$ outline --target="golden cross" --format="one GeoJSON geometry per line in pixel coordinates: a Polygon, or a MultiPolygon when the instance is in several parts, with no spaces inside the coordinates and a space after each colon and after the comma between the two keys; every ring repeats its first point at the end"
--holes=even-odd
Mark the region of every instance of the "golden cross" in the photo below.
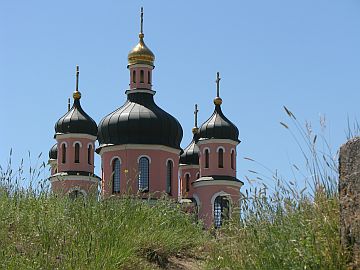
{"type": "Polygon", "coordinates": [[[140,32],[142,35],[143,31],[143,7],[141,7],[141,27],[140,32]]]}
{"type": "Polygon", "coordinates": [[[75,91],[78,92],[79,78],[79,67],[77,64],[76,69],[76,87],[75,91]]]}

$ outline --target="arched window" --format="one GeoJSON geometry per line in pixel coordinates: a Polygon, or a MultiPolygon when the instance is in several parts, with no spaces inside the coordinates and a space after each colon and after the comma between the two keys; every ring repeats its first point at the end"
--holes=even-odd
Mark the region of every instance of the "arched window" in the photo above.
{"type": "Polygon", "coordinates": [[[63,144],[62,145],[62,163],[66,163],[66,147],[65,143],[63,144]]]}
{"type": "Polygon", "coordinates": [[[235,163],[234,165],[235,161],[235,152],[233,149],[231,152],[231,169],[235,169],[235,163]]]}
{"type": "Polygon", "coordinates": [[[75,143],[75,158],[74,162],[77,163],[79,163],[80,153],[80,145],[79,143],[75,143]]]}
{"type": "Polygon", "coordinates": [[[229,202],[228,198],[227,198],[223,196],[217,196],[214,202],[214,222],[215,228],[217,228],[221,227],[221,226],[225,220],[228,220],[230,216],[230,211],[229,202]]]}
{"type": "Polygon", "coordinates": [[[189,192],[190,188],[190,176],[191,175],[187,174],[185,176],[185,191],[188,192],[189,192]]]}
{"type": "Polygon", "coordinates": [[[137,71],[133,70],[132,75],[132,79],[133,83],[136,83],[136,72],[137,71]]]}
{"type": "Polygon", "coordinates": [[[205,151],[205,168],[209,168],[209,151],[207,148],[205,151]]]}
{"type": "Polygon", "coordinates": [[[113,162],[113,187],[112,192],[115,193],[119,193],[120,191],[120,178],[121,166],[120,161],[117,157],[113,162]]]}
{"type": "Polygon", "coordinates": [[[196,179],[199,179],[200,178],[200,174],[198,172],[196,175],[196,179]]]}
{"type": "Polygon", "coordinates": [[[140,83],[144,83],[144,70],[140,70],[140,83]]]}
{"type": "Polygon", "coordinates": [[[169,194],[171,194],[172,190],[172,186],[173,170],[173,162],[170,160],[168,160],[167,163],[167,170],[166,187],[166,192],[169,194]]]}
{"type": "Polygon", "coordinates": [[[151,84],[151,73],[152,72],[148,71],[148,84],[151,84]]]}
{"type": "Polygon", "coordinates": [[[224,152],[222,148],[219,148],[218,153],[218,168],[222,168],[224,167],[223,158],[224,152]]]}
{"type": "Polygon", "coordinates": [[[92,163],[92,146],[90,143],[88,146],[88,154],[87,152],[88,156],[87,154],[88,158],[88,164],[91,165],[92,163]]]}
{"type": "Polygon", "coordinates": [[[146,157],[141,157],[139,160],[139,170],[138,185],[139,191],[144,192],[148,191],[149,189],[149,159],[146,157]]]}

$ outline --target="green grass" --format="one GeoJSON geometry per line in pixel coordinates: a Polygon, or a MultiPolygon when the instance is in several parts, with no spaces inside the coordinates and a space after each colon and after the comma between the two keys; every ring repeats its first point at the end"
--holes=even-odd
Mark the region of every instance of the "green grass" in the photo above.
{"type": "Polygon", "coordinates": [[[51,196],[34,196],[24,193],[11,197],[2,192],[0,196],[0,269],[7,269],[158,269],[157,265],[166,265],[167,259],[179,253],[190,257],[205,243],[206,235],[199,226],[193,224],[191,217],[184,214],[175,206],[171,202],[164,200],[152,205],[134,198],[110,199],[99,202],[91,199],[71,201],[68,199],[51,196]]]}

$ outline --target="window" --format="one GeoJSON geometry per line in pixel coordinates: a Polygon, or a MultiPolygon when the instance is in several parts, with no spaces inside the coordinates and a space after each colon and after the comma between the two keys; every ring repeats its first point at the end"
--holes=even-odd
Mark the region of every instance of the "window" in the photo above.
{"type": "Polygon", "coordinates": [[[73,200],[84,198],[84,193],[82,191],[78,190],[73,190],[73,191],[69,193],[69,197],[72,201],[73,200]]]}
{"type": "Polygon", "coordinates": [[[113,194],[115,193],[119,193],[120,191],[120,176],[121,168],[120,161],[117,157],[113,162],[113,191],[112,189],[113,194]]]}
{"type": "Polygon", "coordinates": [[[218,151],[218,168],[222,168],[224,167],[223,160],[224,151],[221,147],[218,151]]]}
{"type": "Polygon", "coordinates": [[[168,160],[170,161],[167,161],[167,170],[166,187],[166,192],[169,194],[171,194],[172,188],[172,180],[173,176],[172,178],[173,172],[173,165],[172,161],[168,160]]]}
{"type": "Polygon", "coordinates": [[[144,83],[144,70],[140,70],[140,83],[144,83]]]}
{"type": "Polygon", "coordinates": [[[148,71],[148,84],[151,84],[151,73],[152,72],[148,71]]]}
{"type": "Polygon", "coordinates": [[[79,163],[79,159],[80,153],[79,154],[80,150],[80,145],[79,143],[75,143],[75,158],[74,162],[77,163],[79,163]]]}
{"type": "Polygon", "coordinates": [[[209,151],[207,148],[205,151],[205,168],[209,168],[209,151]]]}
{"type": "Polygon", "coordinates": [[[189,192],[190,188],[190,176],[191,175],[187,174],[185,176],[185,191],[188,192],[189,192]]]}
{"type": "Polygon", "coordinates": [[[136,71],[134,70],[133,69],[132,78],[133,83],[136,83],[136,71]]]}
{"type": "Polygon", "coordinates": [[[200,178],[200,174],[198,172],[196,175],[196,179],[199,179],[200,178]]]}
{"type": "Polygon", "coordinates": [[[88,146],[88,164],[91,165],[92,163],[92,146],[90,143],[88,146]]]}
{"type": "Polygon", "coordinates": [[[65,143],[63,144],[62,145],[62,163],[66,163],[66,147],[65,143]]]}
{"type": "Polygon", "coordinates": [[[233,149],[231,152],[231,169],[235,169],[235,163],[234,165],[235,161],[235,152],[233,149]]]}
{"type": "Polygon", "coordinates": [[[146,157],[141,157],[139,160],[139,170],[138,185],[139,191],[144,192],[148,191],[149,189],[149,159],[146,157]]]}
{"type": "Polygon", "coordinates": [[[229,201],[226,197],[222,196],[219,196],[215,199],[214,204],[214,222],[215,228],[217,228],[221,227],[221,226],[225,220],[228,220],[230,216],[229,209],[230,211],[229,205],[229,201]]]}

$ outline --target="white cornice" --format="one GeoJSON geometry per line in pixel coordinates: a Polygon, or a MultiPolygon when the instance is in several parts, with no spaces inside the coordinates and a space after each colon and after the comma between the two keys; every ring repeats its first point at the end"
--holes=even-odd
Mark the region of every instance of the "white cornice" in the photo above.
{"type": "Polygon", "coordinates": [[[183,170],[184,169],[198,169],[201,167],[198,165],[193,165],[183,164],[179,164],[179,168],[183,170]]]}
{"type": "Polygon", "coordinates": [[[98,183],[100,180],[99,178],[92,176],[77,175],[73,175],[63,174],[59,173],[52,176],[50,176],[50,182],[58,182],[75,181],[89,181],[94,183],[98,183]]]}
{"type": "Polygon", "coordinates": [[[108,152],[126,150],[160,150],[168,152],[179,155],[181,150],[162,145],[141,144],[129,144],[119,145],[107,144],[109,145],[105,145],[101,146],[99,154],[101,157],[104,153],[108,152]]]}
{"type": "Polygon", "coordinates": [[[126,95],[134,93],[148,93],[154,95],[156,94],[156,91],[149,89],[129,89],[131,90],[126,90],[125,93],[126,95]]]}
{"type": "Polygon", "coordinates": [[[203,177],[198,179],[192,184],[194,188],[208,186],[233,186],[241,188],[243,185],[243,183],[242,182],[226,180],[208,180],[206,179],[210,177],[203,177]],[[205,180],[202,180],[203,179],[205,180]]]}
{"type": "Polygon", "coordinates": [[[201,139],[197,142],[197,145],[199,145],[213,143],[217,143],[222,144],[226,143],[236,146],[240,143],[229,139],[205,139],[203,138],[201,139]]]}
{"type": "Polygon", "coordinates": [[[98,138],[95,136],[87,134],[75,133],[64,134],[62,133],[56,133],[55,135],[55,139],[59,140],[60,139],[77,138],[84,138],[95,141],[98,138]]]}

